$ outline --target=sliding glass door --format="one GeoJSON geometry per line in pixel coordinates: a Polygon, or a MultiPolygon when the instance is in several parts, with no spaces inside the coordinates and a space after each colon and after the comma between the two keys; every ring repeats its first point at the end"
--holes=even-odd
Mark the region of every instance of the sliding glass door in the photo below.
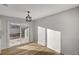
{"type": "Polygon", "coordinates": [[[29,42],[29,29],[28,25],[24,24],[22,24],[10,23],[9,26],[8,30],[9,29],[8,33],[9,32],[8,36],[9,34],[9,46],[13,46],[25,43],[29,42]]]}
{"type": "Polygon", "coordinates": [[[10,25],[9,23],[9,45],[12,46],[20,44],[20,25],[19,24],[15,24],[11,23],[10,25]]]}
{"type": "Polygon", "coordinates": [[[29,42],[29,27],[26,25],[21,25],[21,29],[20,33],[21,43],[24,43],[29,42]]]}

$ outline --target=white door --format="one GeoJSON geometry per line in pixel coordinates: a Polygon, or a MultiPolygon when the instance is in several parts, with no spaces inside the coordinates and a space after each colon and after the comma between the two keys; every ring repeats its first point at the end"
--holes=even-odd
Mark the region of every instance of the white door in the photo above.
{"type": "Polygon", "coordinates": [[[47,47],[51,49],[53,49],[59,52],[61,51],[61,32],[52,30],[51,29],[47,29],[47,47]]]}
{"type": "Polygon", "coordinates": [[[38,27],[38,44],[40,44],[44,46],[45,46],[45,28],[41,27],[38,27]]]}

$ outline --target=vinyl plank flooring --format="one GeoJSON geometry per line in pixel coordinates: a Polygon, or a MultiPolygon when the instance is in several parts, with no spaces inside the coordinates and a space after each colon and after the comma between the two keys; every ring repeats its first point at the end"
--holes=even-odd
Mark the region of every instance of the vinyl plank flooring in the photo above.
{"type": "Polygon", "coordinates": [[[36,43],[30,43],[28,44],[21,45],[14,47],[8,48],[1,51],[2,52],[1,55],[60,55],[60,53],[59,53],[54,50],[52,50],[48,48],[43,46],[36,43]]]}

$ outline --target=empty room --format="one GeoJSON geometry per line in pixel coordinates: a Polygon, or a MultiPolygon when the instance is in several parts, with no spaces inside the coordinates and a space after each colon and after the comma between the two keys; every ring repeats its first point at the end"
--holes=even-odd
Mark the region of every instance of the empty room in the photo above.
{"type": "Polygon", "coordinates": [[[0,55],[79,55],[79,5],[77,4],[0,4],[0,55]]]}

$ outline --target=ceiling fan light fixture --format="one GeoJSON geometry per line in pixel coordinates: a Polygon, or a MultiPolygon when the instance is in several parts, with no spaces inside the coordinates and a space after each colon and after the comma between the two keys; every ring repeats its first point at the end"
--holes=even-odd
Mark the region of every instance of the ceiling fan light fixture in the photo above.
{"type": "Polygon", "coordinates": [[[31,22],[32,21],[32,17],[29,15],[30,11],[27,11],[28,15],[26,17],[26,22],[31,22]]]}

